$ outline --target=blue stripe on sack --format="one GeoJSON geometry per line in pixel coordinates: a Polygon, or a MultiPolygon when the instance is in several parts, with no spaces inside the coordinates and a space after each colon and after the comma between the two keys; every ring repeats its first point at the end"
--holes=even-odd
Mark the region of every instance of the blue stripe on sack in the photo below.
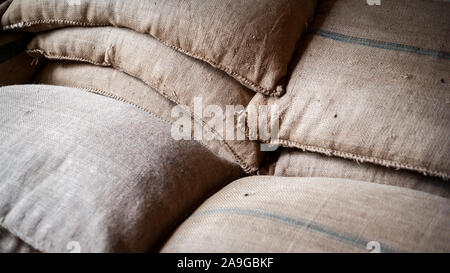
{"type": "Polygon", "coordinates": [[[412,53],[429,56],[446,59],[450,59],[450,53],[448,52],[416,47],[407,45],[388,42],[357,37],[347,35],[339,33],[319,29],[310,31],[311,34],[319,35],[319,36],[331,39],[342,42],[361,45],[366,46],[383,49],[390,50],[412,53]]]}
{"type": "Polygon", "coordinates": [[[16,56],[23,52],[26,48],[27,45],[31,38],[30,34],[25,36],[17,40],[1,45],[0,46],[0,63],[6,62],[7,60],[11,59],[16,56]]]}
{"type": "MultiPolygon", "coordinates": [[[[232,214],[250,216],[258,217],[268,219],[290,225],[298,228],[307,229],[320,233],[338,241],[349,244],[366,249],[367,243],[370,241],[363,240],[348,234],[343,233],[334,231],[332,229],[310,221],[304,220],[295,219],[259,210],[236,208],[223,208],[219,209],[214,209],[197,212],[191,217],[219,214],[232,214]]],[[[381,252],[386,253],[393,253],[398,252],[392,248],[380,242],[381,248],[381,252]]]]}

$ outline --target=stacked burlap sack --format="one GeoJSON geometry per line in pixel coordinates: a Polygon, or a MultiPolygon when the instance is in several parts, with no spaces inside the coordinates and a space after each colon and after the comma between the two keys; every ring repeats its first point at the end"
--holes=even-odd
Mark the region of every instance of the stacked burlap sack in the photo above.
{"type": "Polygon", "coordinates": [[[0,172],[3,182],[0,193],[1,211],[0,249],[6,251],[66,251],[68,242],[77,242],[85,252],[161,250],[165,252],[205,251],[342,252],[367,251],[367,242],[377,242],[387,252],[449,251],[450,225],[450,89],[448,85],[450,78],[450,4],[443,1],[384,0],[380,6],[369,6],[366,1],[264,0],[163,1],[143,0],[8,0],[0,6],[3,34],[0,44],[11,47],[12,40],[26,51],[12,50],[0,65],[1,85],[32,83],[37,85],[2,87],[0,103],[4,118],[0,161],[4,167],[0,172]],[[249,110],[266,106],[278,109],[279,127],[276,134],[267,139],[259,130],[250,130],[249,110]],[[171,132],[179,117],[172,112],[177,105],[193,120],[193,128],[201,128],[204,137],[175,141],[171,132]],[[226,114],[219,117],[196,111],[212,105],[224,111],[227,106],[242,106],[243,111],[232,112],[232,126],[217,127],[228,122],[226,114]],[[277,145],[277,151],[265,151],[263,144],[277,145]],[[231,181],[228,186],[199,206],[209,196],[231,181]],[[187,215],[191,216],[169,236],[171,232],[187,215]],[[244,174],[254,177],[234,181],[244,174]],[[244,139],[236,139],[239,132],[244,134],[244,139]]]}

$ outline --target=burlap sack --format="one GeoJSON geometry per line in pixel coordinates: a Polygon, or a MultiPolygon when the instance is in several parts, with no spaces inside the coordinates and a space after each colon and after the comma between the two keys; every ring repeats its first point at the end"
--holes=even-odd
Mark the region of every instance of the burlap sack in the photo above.
{"type": "Polygon", "coordinates": [[[161,252],[355,252],[450,252],[450,200],[422,192],[397,187],[350,180],[323,178],[283,178],[267,176],[252,176],[233,182],[207,200],[178,228],[162,248],[161,252]]]}
{"type": "Polygon", "coordinates": [[[318,6],[318,16],[314,22],[310,33],[298,53],[285,95],[280,98],[269,98],[257,93],[250,105],[277,104],[281,114],[279,136],[271,140],[272,143],[335,156],[397,168],[411,170],[448,179],[450,175],[450,87],[450,70],[448,37],[450,22],[450,4],[442,1],[427,2],[421,1],[382,1],[382,6],[368,6],[365,1],[353,0],[325,1],[318,6]]]}
{"type": "MultiPolygon", "coordinates": [[[[179,221],[189,213],[204,199],[226,183],[239,177],[241,173],[239,166],[218,157],[194,140],[184,140],[176,141],[171,137],[169,124],[129,104],[78,89],[41,85],[17,85],[0,88],[0,226],[36,250],[47,252],[68,252],[74,244],[78,244],[80,252],[135,252],[148,251],[179,221]]],[[[0,238],[10,242],[12,236],[0,236],[0,238]]]]}
{"type": "MultiPolygon", "coordinates": [[[[86,62],[101,66],[109,66],[139,79],[168,99],[176,103],[188,106],[195,115],[194,104],[194,98],[201,98],[204,106],[211,105],[218,105],[222,111],[226,112],[226,105],[242,105],[244,108],[255,94],[221,71],[213,68],[204,62],[194,59],[170,48],[165,46],[152,37],[128,29],[111,27],[89,28],[72,27],[39,34],[28,45],[28,52],[34,56],[44,56],[49,59],[60,60],[69,60],[86,62]]],[[[259,147],[255,142],[236,141],[237,137],[229,140],[226,136],[226,125],[222,131],[214,130],[218,139],[226,139],[225,144],[231,149],[236,161],[248,172],[253,172],[257,169],[261,155],[259,147]]],[[[130,93],[123,92],[122,97],[145,108],[145,100],[133,100],[133,92],[137,91],[129,89],[130,93]]],[[[196,115],[200,119],[205,123],[209,122],[210,117],[196,115]]],[[[102,86],[110,88],[115,85],[106,83],[102,86]]],[[[160,110],[170,113],[172,109],[167,108],[160,110]]],[[[91,78],[90,82],[102,85],[101,83],[95,83],[95,79],[91,78]]],[[[223,120],[223,125],[227,121],[223,120]]]]}
{"type": "Polygon", "coordinates": [[[445,197],[450,199],[450,183],[440,178],[428,176],[424,176],[416,172],[404,170],[398,170],[369,163],[358,163],[347,159],[332,157],[316,153],[305,152],[295,149],[290,149],[284,148],[281,152],[278,159],[274,165],[272,175],[290,177],[320,177],[339,178],[364,181],[401,187],[417,190],[445,197]]]}
{"type": "Polygon", "coordinates": [[[90,26],[109,25],[128,28],[154,36],[165,44],[179,51],[208,63],[224,71],[252,90],[269,95],[280,95],[283,91],[283,79],[297,43],[306,29],[314,11],[315,0],[216,0],[212,1],[184,0],[155,1],[143,0],[77,0],[71,1],[49,0],[15,0],[1,19],[2,29],[22,29],[32,31],[37,31],[70,25],[90,26]]]}
{"type": "MultiPolygon", "coordinates": [[[[73,87],[83,89],[129,103],[138,107],[145,111],[151,113],[172,124],[176,121],[177,117],[171,115],[171,109],[177,104],[166,98],[140,80],[110,67],[98,66],[86,63],[74,62],[48,61],[39,71],[34,78],[35,83],[73,87]]],[[[254,142],[231,140],[204,140],[198,140],[214,153],[233,162],[240,162],[240,157],[236,156],[238,154],[244,156],[258,149],[258,145],[254,142]]],[[[194,119],[193,122],[203,123],[201,120],[194,119]]]]}

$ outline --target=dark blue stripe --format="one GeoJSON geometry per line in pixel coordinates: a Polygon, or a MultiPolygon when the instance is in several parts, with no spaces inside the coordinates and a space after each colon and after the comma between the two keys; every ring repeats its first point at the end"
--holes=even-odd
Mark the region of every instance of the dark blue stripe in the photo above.
{"type": "Polygon", "coordinates": [[[318,35],[327,38],[342,42],[372,47],[376,48],[406,52],[429,56],[446,59],[450,59],[450,52],[441,51],[430,49],[422,48],[401,44],[382,41],[362,38],[358,37],[351,36],[339,33],[319,29],[310,31],[310,33],[318,35]]]}
{"type": "MultiPolygon", "coordinates": [[[[201,211],[194,214],[191,216],[199,216],[219,214],[233,214],[251,216],[269,219],[275,221],[281,222],[298,228],[307,229],[320,233],[338,241],[349,244],[366,249],[367,244],[370,240],[368,241],[360,239],[349,234],[345,234],[341,232],[336,232],[329,228],[313,222],[305,220],[299,219],[295,219],[259,210],[236,208],[222,208],[220,209],[216,209],[201,211]]],[[[388,253],[392,253],[397,252],[393,248],[386,245],[380,242],[381,248],[381,252],[388,253]]]]}
{"type": "Polygon", "coordinates": [[[27,45],[31,38],[31,36],[29,35],[25,35],[25,36],[17,40],[1,45],[0,46],[0,63],[6,62],[8,60],[18,55],[23,52],[26,48],[27,45]]]}

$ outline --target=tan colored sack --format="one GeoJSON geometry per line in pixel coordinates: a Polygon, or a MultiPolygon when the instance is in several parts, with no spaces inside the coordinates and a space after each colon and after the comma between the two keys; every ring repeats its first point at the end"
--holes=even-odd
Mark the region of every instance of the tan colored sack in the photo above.
{"type": "Polygon", "coordinates": [[[291,74],[286,95],[280,98],[269,98],[257,93],[250,105],[278,105],[281,115],[279,135],[270,141],[276,144],[391,167],[412,170],[446,179],[450,178],[450,64],[449,43],[443,41],[448,37],[450,21],[450,4],[440,1],[428,2],[411,0],[399,1],[383,1],[382,6],[368,6],[365,1],[353,0],[325,1],[318,7],[318,14],[311,31],[297,55],[294,68],[291,74]]]}
{"type": "Polygon", "coordinates": [[[78,244],[80,252],[147,252],[203,200],[225,184],[241,176],[241,167],[218,157],[194,140],[174,140],[170,134],[170,124],[129,104],[78,89],[44,85],[15,85],[0,88],[0,245],[8,243],[13,235],[36,250],[47,252],[69,252],[73,243],[78,244]],[[12,236],[1,236],[5,229],[12,236]]]}
{"type": "Polygon", "coordinates": [[[350,180],[323,178],[284,178],[265,176],[254,176],[238,180],[230,184],[207,200],[183,223],[177,229],[162,248],[161,252],[270,252],[274,253],[287,252],[411,252],[450,252],[450,200],[422,192],[397,187],[350,180]]]}
{"type": "Polygon", "coordinates": [[[314,11],[315,0],[216,0],[212,1],[184,0],[151,1],[145,0],[79,0],[70,2],[57,0],[15,0],[3,16],[1,23],[4,29],[23,29],[33,31],[38,31],[70,25],[89,26],[110,25],[129,28],[155,37],[165,44],[195,58],[202,60],[224,71],[252,90],[269,95],[280,95],[283,91],[283,79],[297,43],[306,29],[314,11]]]}
{"type": "MultiPolygon", "coordinates": [[[[171,109],[177,104],[166,98],[138,79],[110,67],[97,66],[88,63],[74,62],[67,62],[49,61],[40,70],[34,79],[36,83],[80,88],[132,104],[169,122],[172,123],[177,119],[171,116],[171,109]]],[[[233,162],[239,162],[240,159],[237,154],[244,156],[258,149],[259,145],[255,142],[241,141],[232,141],[201,140],[200,142],[207,146],[212,152],[233,162]]]]}
{"type": "MultiPolygon", "coordinates": [[[[194,98],[201,98],[203,105],[218,105],[224,112],[227,105],[242,105],[244,108],[255,94],[226,74],[201,61],[197,60],[163,45],[153,38],[147,35],[123,28],[108,27],[92,28],[71,27],[38,34],[28,45],[28,52],[34,56],[44,56],[50,59],[79,61],[91,63],[100,66],[109,66],[126,73],[139,79],[168,99],[176,103],[188,106],[194,115],[194,98]]],[[[248,172],[253,172],[257,170],[261,154],[259,147],[255,142],[229,140],[227,145],[232,149],[237,162],[248,172]]],[[[137,101],[133,99],[134,94],[123,92],[123,98],[131,101],[144,108],[146,101],[141,100],[137,101]]],[[[217,139],[225,139],[226,132],[217,132],[217,139]]],[[[210,118],[203,116],[203,122],[207,123],[210,118]]],[[[170,113],[173,108],[167,108],[163,111],[170,113]]],[[[108,84],[108,88],[114,86],[108,84]]],[[[95,78],[90,80],[95,82],[95,78]]]]}
{"type": "Polygon", "coordinates": [[[427,176],[411,171],[388,168],[369,163],[359,163],[351,160],[323,155],[317,153],[305,152],[295,149],[291,149],[283,148],[274,166],[272,175],[278,176],[297,177],[320,177],[339,178],[357,180],[377,183],[408,188],[433,194],[448,198],[450,198],[450,183],[439,178],[435,177],[427,176]]]}

